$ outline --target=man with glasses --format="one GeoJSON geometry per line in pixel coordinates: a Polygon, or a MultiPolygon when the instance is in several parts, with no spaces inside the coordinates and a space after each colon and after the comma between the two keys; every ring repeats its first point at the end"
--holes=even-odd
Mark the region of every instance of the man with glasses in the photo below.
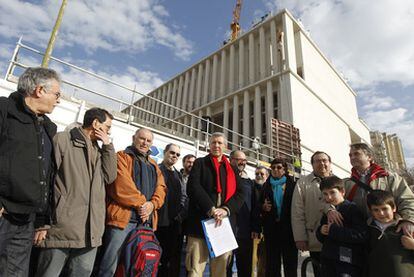
{"type": "MultiPolygon", "coordinates": [[[[235,236],[237,240],[238,248],[234,252],[236,259],[237,275],[241,277],[245,276],[250,277],[252,272],[253,239],[253,234],[261,233],[258,226],[253,226],[254,221],[252,217],[253,213],[253,209],[255,206],[254,190],[253,181],[249,179],[245,169],[247,162],[245,153],[240,150],[233,150],[230,154],[230,164],[238,169],[238,173],[241,178],[241,182],[240,184],[244,192],[244,202],[237,214],[235,236]]],[[[232,276],[232,267],[234,259],[231,260],[228,270],[227,276],[232,276]]]]}
{"type": "Polygon", "coordinates": [[[53,152],[52,139],[56,132],[57,127],[45,114],[51,113],[59,102],[61,78],[54,70],[43,68],[28,68],[19,78],[16,92],[11,93],[8,98],[0,97],[0,276],[27,276],[29,267],[30,251],[33,242],[38,240],[33,230],[50,224],[50,194],[53,177],[56,166],[53,161],[53,152]]]}
{"type": "Polygon", "coordinates": [[[167,276],[171,276],[178,277],[180,272],[181,252],[183,241],[182,223],[187,213],[188,203],[185,187],[181,174],[174,166],[178,161],[181,149],[178,145],[170,143],[164,148],[164,157],[162,163],[158,165],[163,174],[167,189],[167,193],[164,204],[159,211],[158,229],[155,233],[160,243],[163,250],[161,258],[158,276],[162,277],[167,276]]]}
{"type": "MultiPolygon", "coordinates": [[[[332,176],[331,167],[331,158],[327,153],[320,151],[316,151],[311,158],[311,163],[313,168],[313,172],[306,176],[299,179],[295,188],[292,201],[292,223],[293,233],[296,245],[297,248],[302,251],[310,251],[310,256],[320,263],[321,244],[316,237],[316,231],[320,223],[321,218],[326,205],[322,198],[322,194],[319,188],[320,183],[324,177],[332,176]]],[[[318,277],[320,274],[319,268],[314,265],[314,275],[318,277]]]]}
{"type": "Polygon", "coordinates": [[[38,264],[37,276],[51,277],[59,276],[66,264],[68,269],[67,276],[89,276],[92,271],[98,247],[102,244],[102,238],[105,228],[105,186],[114,181],[117,175],[117,162],[114,147],[109,136],[113,117],[108,111],[98,108],[93,108],[86,111],[82,126],[73,128],[69,131],[61,132],[54,137],[55,159],[58,170],[54,187],[54,208],[56,220],[49,230],[39,231],[38,239],[34,243],[41,247],[38,264]],[[98,146],[98,141],[102,142],[102,146],[98,146]]]}

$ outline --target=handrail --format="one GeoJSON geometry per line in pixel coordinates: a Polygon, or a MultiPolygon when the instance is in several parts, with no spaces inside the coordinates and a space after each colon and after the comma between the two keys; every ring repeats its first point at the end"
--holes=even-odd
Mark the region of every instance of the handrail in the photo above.
{"type": "MultiPolygon", "coordinates": [[[[180,116],[186,115],[196,122],[196,127],[200,121],[208,124],[209,128],[216,127],[233,135],[233,139],[236,135],[240,140],[246,140],[251,143],[255,140],[250,137],[219,125],[193,113],[187,111],[165,102],[150,95],[143,93],[105,77],[70,63],[54,57],[50,57],[50,59],[66,66],[91,76],[95,78],[132,93],[132,96],[136,94],[152,100],[161,105],[160,107],[167,107],[177,111],[180,116]]],[[[170,118],[138,106],[133,103],[134,97],[131,98],[131,104],[121,99],[115,98],[68,80],[63,79],[62,82],[74,88],[82,90],[92,94],[125,106],[125,110],[129,108],[131,110],[137,110],[142,112],[159,118],[165,122],[162,124],[169,123],[176,124],[184,128],[200,133],[206,137],[206,139],[211,135],[202,129],[185,124],[170,118]]],[[[270,159],[274,158],[260,151],[266,149],[271,153],[276,152],[293,158],[297,158],[292,154],[279,150],[261,142],[258,142],[260,149],[256,150],[243,145],[239,145],[232,142],[228,143],[239,149],[255,154],[258,161],[260,157],[270,159]]],[[[24,49],[30,52],[43,56],[44,53],[29,46],[22,43],[20,38],[17,44],[16,48],[6,73],[6,79],[13,75],[15,66],[26,68],[29,66],[17,61],[17,57],[20,49],[24,49]]],[[[129,117],[127,123],[130,123],[131,112],[129,112],[129,117]]],[[[300,162],[311,164],[305,161],[300,162]]],[[[153,122],[149,122],[147,123],[156,124],[153,122]]]]}

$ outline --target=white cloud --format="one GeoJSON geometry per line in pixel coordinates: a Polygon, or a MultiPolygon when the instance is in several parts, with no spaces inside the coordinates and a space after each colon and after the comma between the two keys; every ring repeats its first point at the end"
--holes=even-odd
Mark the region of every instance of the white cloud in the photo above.
{"type": "MultiPolygon", "coordinates": [[[[121,1],[113,0],[74,0],[68,1],[61,26],[57,46],[76,45],[83,47],[88,51],[93,51],[97,49],[103,49],[109,51],[115,51],[142,52],[155,45],[159,44],[171,49],[176,57],[187,61],[193,52],[192,43],[176,30],[169,27],[169,15],[167,10],[161,5],[159,0],[125,0],[121,1]]],[[[37,44],[46,44],[60,5],[60,1],[50,1],[44,0],[38,4],[33,4],[17,0],[4,1],[0,6],[0,35],[9,38],[23,35],[25,40],[37,44]]]]}

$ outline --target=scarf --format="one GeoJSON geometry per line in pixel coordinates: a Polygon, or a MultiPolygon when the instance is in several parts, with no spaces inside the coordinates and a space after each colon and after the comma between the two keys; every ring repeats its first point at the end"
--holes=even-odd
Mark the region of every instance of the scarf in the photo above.
{"type": "MultiPolygon", "coordinates": [[[[371,163],[369,171],[370,171],[370,174],[368,179],[367,184],[368,185],[374,180],[379,178],[388,176],[389,175],[387,171],[377,164],[375,163],[371,163]]],[[[360,180],[361,176],[360,175],[355,168],[352,168],[351,173],[351,177],[353,177],[357,179],[358,180],[360,180]]]]}
{"type": "Polygon", "coordinates": [[[220,163],[224,163],[226,170],[226,194],[224,203],[226,203],[234,194],[236,190],[236,177],[234,172],[227,158],[223,154],[221,162],[219,162],[217,157],[211,156],[211,159],[213,163],[216,174],[216,187],[217,193],[221,193],[222,191],[222,185],[220,181],[220,163]]]}
{"type": "Polygon", "coordinates": [[[281,210],[283,202],[283,195],[284,191],[283,186],[286,182],[287,178],[284,176],[280,178],[275,178],[272,176],[270,176],[270,183],[272,188],[273,194],[273,199],[277,209],[277,218],[280,219],[281,215],[281,210]]]}

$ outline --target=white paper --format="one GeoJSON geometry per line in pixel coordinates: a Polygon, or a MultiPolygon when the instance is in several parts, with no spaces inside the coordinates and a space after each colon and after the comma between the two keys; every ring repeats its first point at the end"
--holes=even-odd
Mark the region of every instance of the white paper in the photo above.
{"type": "Polygon", "coordinates": [[[236,249],[238,245],[236,240],[228,217],[225,217],[222,221],[221,225],[216,227],[216,220],[212,219],[202,221],[204,231],[207,242],[211,248],[211,250],[209,246],[210,257],[217,257],[229,251],[236,249]]]}

